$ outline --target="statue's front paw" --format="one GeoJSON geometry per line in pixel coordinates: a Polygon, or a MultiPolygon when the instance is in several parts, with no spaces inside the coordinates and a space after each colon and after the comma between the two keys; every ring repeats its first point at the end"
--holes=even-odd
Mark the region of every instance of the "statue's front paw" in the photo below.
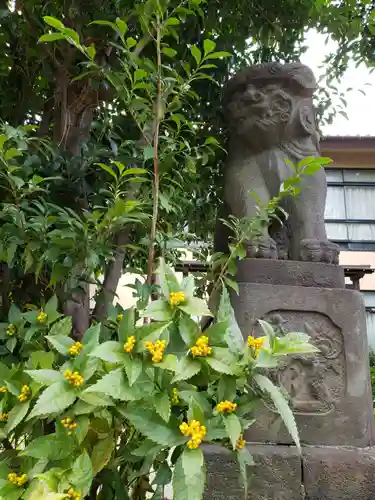
{"type": "Polygon", "coordinates": [[[246,250],[247,258],[254,258],[273,259],[277,259],[278,255],[277,246],[275,242],[272,238],[268,237],[269,238],[264,238],[247,242],[246,245],[246,250]]]}
{"type": "Polygon", "coordinates": [[[300,261],[318,262],[322,262],[330,264],[339,265],[339,246],[334,243],[327,241],[321,241],[313,239],[305,239],[300,242],[300,261]]]}

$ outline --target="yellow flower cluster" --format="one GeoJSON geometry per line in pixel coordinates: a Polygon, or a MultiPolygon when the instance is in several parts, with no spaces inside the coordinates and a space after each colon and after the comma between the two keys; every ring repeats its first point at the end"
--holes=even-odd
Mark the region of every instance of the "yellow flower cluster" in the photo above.
{"type": "Polygon", "coordinates": [[[180,291],[181,292],[172,292],[170,293],[169,302],[172,307],[175,307],[179,305],[184,303],[186,300],[186,298],[184,292],[180,291]]]}
{"type": "Polygon", "coordinates": [[[1,386],[0,389],[0,393],[4,393],[8,392],[8,388],[5,386],[1,386]]]}
{"type": "Polygon", "coordinates": [[[0,413],[0,422],[4,422],[8,420],[8,415],[9,417],[8,413],[0,413]]]}
{"type": "Polygon", "coordinates": [[[264,345],[266,341],[266,337],[262,337],[254,338],[253,336],[249,336],[248,339],[248,347],[254,350],[254,357],[258,357],[260,350],[264,345]]]}
{"type": "Polygon", "coordinates": [[[123,318],[124,315],[121,313],[119,313],[116,318],[117,322],[120,322],[123,318]]]}
{"type": "Polygon", "coordinates": [[[47,315],[44,311],[40,311],[37,317],[37,322],[43,324],[45,323],[47,319],[47,315]]]}
{"type": "Polygon", "coordinates": [[[206,427],[202,425],[199,421],[193,420],[188,423],[184,422],[180,425],[180,429],[181,433],[185,436],[191,436],[191,438],[187,444],[188,448],[193,449],[198,448],[207,432],[206,427]]]}
{"type": "Polygon", "coordinates": [[[178,394],[178,392],[176,388],[173,388],[172,390],[171,403],[174,405],[179,404],[180,400],[178,394]]]}
{"type": "Polygon", "coordinates": [[[7,328],[7,334],[10,336],[12,336],[16,334],[17,333],[17,329],[16,325],[12,324],[9,324],[7,328]]]}
{"type": "Polygon", "coordinates": [[[69,354],[73,356],[78,356],[83,348],[84,347],[82,343],[80,342],[75,342],[69,349],[69,354]]]}
{"type": "Polygon", "coordinates": [[[84,379],[77,371],[73,372],[70,370],[66,370],[64,374],[65,379],[68,380],[69,383],[75,387],[79,387],[84,384],[84,379]]]}
{"type": "Polygon", "coordinates": [[[150,342],[145,342],[145,346],[148,351],[152,354],[152,361],[156,363],[158,363],[162,361],[163,355],[166,345],[166,341],[164,340],[159,340],[154,343],[150,342]]]}
{"type": "Polygon", "coordinates": [[[243,448],[246,443],[247,442],[243,439],[243,435],[241,434],[236,443],[236,449],[239,450],[243,448]]]}
{"type": "Polygon", "coordinates": [[[128,353],[130,353],[133,351],[135,344],[135,336],[129,336],[127,339],[126,343],[124,345],[124,351],[128,353]]]}
{"type": "Polygon", "coordinates": [[[208,346],[208,340],[209,340],[207,336],[200,336],[197,340],[195,345],[191,348],[191,352],[194,357],[205,357],[211,355],[212,351],[212,348],[208,346]]]}
{"type": "Polygon", "coordinates": [[[219,403],[216,407],[217,412],[220,413],[233,413],[236,409],[237,408],[237,404],[227,400],[219,403]]]}
{"type": "Polygon", "coordinates": [[[28,479],[27,475],[25,474],[22,475],[18,475],[14,473],[10,473],[9,472],[8,477],[9,482],[15,485],[20,487],[27,483],[28,479]]]}
{"type": "Polygon", "coordinates": [[[21,389],[21,393],[18,397],[18,399],[20,402],[24,402],[28,400],[31,394],[31,390],[29,386],[27,385],[23,385],[21,389]]]}
{"type": "Polygon", "coordinates": [[[69,488],[68,492],[67,493],[68,498],[69,498],[73,500],[81,500],[81,494],[75,491],[74,490],[73,488],[69,488]]]}
{"type": "Polygon", "coordinates": [[[68,434],[69,436],[73,434],[71,433],[76,430],[78,426],[71,418],[67,417],[66,419],[61,420],[61,424],[67,429],[69,430],[68,434]]]}

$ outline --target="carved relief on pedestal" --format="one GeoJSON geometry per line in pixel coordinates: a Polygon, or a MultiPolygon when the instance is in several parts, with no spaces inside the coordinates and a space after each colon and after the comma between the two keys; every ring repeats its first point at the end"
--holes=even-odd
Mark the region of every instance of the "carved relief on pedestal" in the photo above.
{"type": "MultiPolygon", "coordinates": [[[[304,332],[310,335],[312,343],[319,349],[319,354],[304,356],[297,355],[285,357],[283,363],[273,374],[274,381],[288,393],[292,409],[296,415],[326,415],[334,410],[336,402],[342,398],[346,388],[346,366],[343,335],[339,327],[332,322],[330,318],[322,314],[314,312],[301,312],[289,310],[282,310],[269,312],[264,319],[275,325],[278,330],[285,333],[290,332],[304,332]]],[[[269,409],[277,413],[270,404],[269,409]]]]}

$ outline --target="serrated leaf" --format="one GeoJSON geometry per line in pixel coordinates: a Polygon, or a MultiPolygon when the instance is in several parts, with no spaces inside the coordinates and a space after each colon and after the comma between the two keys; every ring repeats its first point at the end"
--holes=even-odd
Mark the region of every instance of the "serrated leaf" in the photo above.
{"type": "Polygon", "coordinates": [[[124,365],[130,388],[135,382],[136,382],[140,375],[142,371],[143,366],[142,361],[140,358],[136,357],[131,357],[129,354],[127,357],[125,353],[124,364],[124,365]]]}
{"type": "Polygon", "coordinates": [[[124,414],[137,430],[157,444],[166,445],[170,447],[176,446],[182,444],[186,439],[179,430],[178,421],[172,418],[167,425],[159,415],[145,408],[139,407],[132,407],[128,406],[124,411],[124,414]]]}
{"type": "Polygon", "coordinates": [[[236,389],[237,391],[236,382],[236,378],[230,376],[222,375],[219,380],[217,393],[219,401],[223,401],[227,400],[232,402],[236,396],[236,389]]]}
{"type": "Polygon", "coordinates": [[[179,359],[176,366],[176,372],[174,377],[171,383],[174,383],[178,381],[187,380],[197,374],[201,369],[201,364],[200,362],[189,357],[186,356],[179,359]]]}
{"type": "Polygon", "coordinates": [[[168,422],[170,418],[171,412],[171,405],[169,397],[167,393],[157,393],[154,397],[154,403],[156,412],[160,415],[165,422],[168,422]]]}
{"type": "Polygon", "coordinates": [[[40,370],[26,370],[26,373],[34,380],[39,383],[43,385],[51,385],[57,382],[64,382],[64,376],[59,372],[55,370],[42,369],[40,370]]]}
{"type": "Polygon", "coordinates": [[[22,314],[19,308],[14,304],[12,304],[9,310],[8,317],[8,321],[13,324],[18,323],[22,320],[22,314]]]}
{"type": "Polygon", "coordinates": [[[101,407],[114,406],[114,403],[111,398],[103,393],[98,393],[88,390],[84,390],[79,396],[80,400],[87,404],[91,406],[91,411],[96,407],[101,407]]]}
{"type": "Polygon", "coordinates": [[[282,393],[279,388],[275,386],[271,380],[267,377],[263,375],[259,374],[254,374],[254,380],[261,390],[269,395],[272,401],[279,413],[286,427],[294,441],[298,450],[301,451],[298,431],[294,415],[287,401],[282,393]]]}
{"type": "Polygon", "coordinates": [[[49,336],[62,335],[66,336],[70,335],[72,328],[72,319],[69,315],[69,317],[65,317],[62,319],[53,324],[49,332],[49,336]]]}
{"type": "Polygon", "coordinates": [[[91,453],[91,458],[94,476],[100,472],[109,462],[115,447],[115,439],[113,435],[109,435],[108,437],[99,441],[94,447],[91,453]]]}
{"type": "Polygon", "coordinates": [[[74,340],[67,336],[58,334],[59,335],[52,335],[46,336],[47,341],[61,354],[65,356],[67,356],[69,352],[69,348],[74,344],[74,340]]]}
{"type": "Polygon", "coordinates": [[[71,472],[68,474],[67,479],[70,483],[70,484],[74,485],[75,489],[79,490],[83,492],[82,496],[86,496],[89,491],[92,482],[93,476],[92,463],[89,456],[85,450],[75,461],[72,468],[71,472]]]}
{"type": "Polygon", "coordinates": [[[173,476],[173,496],[174,500],[201,500],[203,496],[206,474],[205,464],[201,462],[201,458],[199,456],[200,449],[198,448],[197,450],[191,450],[185,449],[182,455],[178,459],[175,466],[173,476]],[[187,469],[190,462],[192,466],[187,476],[185,472],[185,468],[187,469]],[[184,460],[184,455],[193,451],[192,457],[188,457],[184,460]],[[199,462],[202,465],[198,471],[198,466],[199,462]],[[195,454],[195,451],[199,452],[195,454]],[[197,472],[194,475],[193,472],[197,472]],[[184,466],[184,461],[186,465],[184,466]]]}
{"type": "Polygon", "coordinates": [[[35,417],[54,413],[58,414],[62,412],[67,408],[73,404],[77,397],[76,392],[65,382],[57,382],[45,389],[37,401],[36,404],[28,418],[29,419],[35,417]]]}
{"type": "Polygon", "coordinates": [[[183,314],[180,318],[179,325],[179,331],[182,338],[186,345],[186,346],[190,347],[194,345],[200,333],[200,326],[191,318],[187,315],[183,314]]]}
{"type": "Polygon", "coordinates": [[[28,412],[30,405],[30,401],[16,404],[13,408],[9,413],[7,423],[4,430],[7,435],[24,419],[28,412]]]}
{"type": "Polygon", "coordinates": [[[228,436],[230,440],[234,451],[236,448],[236,444],[242,432],[241,424],[239,418],[233,413],[223,417],[224,420],[224,424],[227,431],[228,436]]]}
{"type": "Polygon", "coordinates": [[[111,363],[122,364],[125,359],[125,354],[122,345],[118,342],[113,341],[109,341],[101,344],[92,351],[89,356],[95,357],[111,363]]]}
{"type": "Polygon", "coordinates": [[[212,316],[212,314],[204,300],[197,297],[192,297],[187,300],[187,302],[178,306],[182,310],[187,314],[194,316],[212,316]]]}
{"type": "Polygon", "coordinates": [[[166,264],[164,259],[160,257],[159,261],[159,265],[157,270],[157,274],[159,279],[159,284],[163,294],[166,299],[170,299],[169,298],[171,292],[176,292],[180,291],[180,285],[176,275],[171,267],[166,264]]]}
{"type": "Polygon", "coordinates": [[[239,327],[230,301],[230,297],[227,290],[225,286],[223,286],[221,295],[220,302],[217,314],[217,321],[220,322],[228,321],[228,327],[225,335],[225,339],[231,351],[235,353],[242,353],[244,348],[244,341],[243,336],[239,327]]]}
{"type": "Polygon", "coordinates": [[[68,437],[64,435],[58,436],[54,434],[38,437],[32,441],[27,446],[22,453],[23,455],[39,459],[46,458],[50,460],[61,460],[68,457],[71,453],[68,437]]]}
{"type": "Polygon", "coordinates": [[[173,315],[173,311],[168,303],[164,300],[155,300],[148,304],[146,310],[142,313],[142,317],[148,317],[156,321],[168,321],[172,319],[173,315]]]}
{"type": "Polygon", "coordinates": [[[207,363],[211,368],[219,373],[225,373],[223,374],[233,375],[233,370],[230,366],[219,360],[212,357],[207,357],[205,359],[207,363]]]}
{"type": "Polygon", "coordinates": [[[113,371],[106,375],[95,384],[87,389],[82,393],[80,397],[84,398],[86,393],[88,394],[92,392],[95,393],[103,393],[115,399],[123,401],[129,401],[137,399],[137,392],[130,387],[128,382],[122,369],[113,371]]]}

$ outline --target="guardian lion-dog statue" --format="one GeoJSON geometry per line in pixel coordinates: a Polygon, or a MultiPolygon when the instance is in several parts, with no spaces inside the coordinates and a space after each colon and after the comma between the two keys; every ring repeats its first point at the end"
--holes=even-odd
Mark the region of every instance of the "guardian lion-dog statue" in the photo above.
{"type": "MultiPolygon", "coordinates": [[[[296,164],[302,159],[311,156],[320,156],[318,135],[312,98],[317,86],[314,75],[310,69],[300,63],[269,63],[250,67],[240,72],[228,82],[224,95],[224,103],[229,133],[228,155],[224,172],[224,218],[231,214],[237,217],[250,217],[256,215],[257,202],[249,193],[254,192],[265,203],[278,194],[282,183],[293,173],[285,158],[296,164]]],[[[260,240],[247,242],[247,256],[252,257],[323,262],[337,265],[339,252],[338,246],[328,241],[324,221],[324,212],[326,197],[326,175],[322,166],[315,175],[303,177],[301,193],[295,197],[284,198],[283,207],[289,215],[283,226],[270,227],[267,235],[260,240]]],[[[215,237],[215,251],[227,251],[229,232],[219,221],[215,237]]]]}

